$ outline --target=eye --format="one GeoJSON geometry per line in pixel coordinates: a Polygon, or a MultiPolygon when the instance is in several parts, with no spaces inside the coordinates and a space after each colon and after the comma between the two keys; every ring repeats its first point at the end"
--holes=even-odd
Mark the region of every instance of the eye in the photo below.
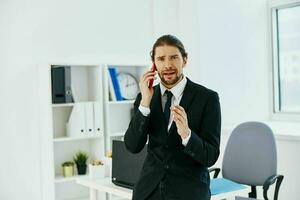
{"type": "Polygon", "coordinates": [[[173,57],[172,55],[170,59],[173,60],[177,59],[178,57],[178,55],[173,55],[173,57]]]}
{"type": "Polygon", "coordinates": [[[163,61],[165,59],[162,57],[158,57],[157,60],[159,61],[163,61]]]}

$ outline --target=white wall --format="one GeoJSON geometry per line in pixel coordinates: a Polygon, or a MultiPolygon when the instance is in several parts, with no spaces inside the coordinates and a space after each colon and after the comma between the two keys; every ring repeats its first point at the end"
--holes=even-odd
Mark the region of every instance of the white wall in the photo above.
{"type": "MultiPolygon", "coordinates": [[[[268,54],[268,41],[267,0],[254,0],[250,1],[232,0],[223,1],[189,0],[141,1],[137,0],[117,1],[83,1],[78,0],[50,1],[29,0],[25,1],[9,0],[0,0],[0,90],[1,94],[0,107],[1,138],[0,143],[0,150],[3,154],[0,167],[0,199],[11,200],[19,199],[38,200],[42,199],[42,194],[41,181],[40,153],[47,148],[39,142],[40,135],[45,133],[39,131],[38,123],[43,121],[44,117],[39,115],[38,107],[39,103],[38,86],[38,68],[40,64],[65,62],[96,63],[105,62],[150,63],[149,55],[154,39],[162,34],[169,33],[177,35],[184,43],[189,53],[189,65],[186,69],[186,74],[193,80],[219,92],[222,107],[223,125],[234,125],[247,120],[261,120],[265,121],[269,119],[269,80],[270,76],[268,54]]],[[[295,174],[300,161],[293,159],[300,150],[299,143],[281,139],[278,143],[279,159],[279,172],[283,172],[287,177],[283,184],[279,199],[296,199],[298,188],[294,185],[292,179],[299,180],[300,176],[295,174]]],[[[48,98],[42,96],[42,101],[48,98]]],[[[46,195],[45,199],[52,199],[46,195]]]]}
{"type": "MultiPolygon", "coordinates": [[[[299,131],[300,133],[299,123],[292,124],[284,123],[270,122],[271,93],[270,88],[271,73],[269,49],[269,42],[270,38],[268,12],[268,0],[260,1],[262,0],[245,1],[237,0],[217,1],[195,0],[177,0],[173,8],[168,8],[169,16],[160,20],[155,20],[155,36],[159,36],[162,33],[172,33],[178,36],[184,43],[189,54],[189,61],[185,72],[192,80],[215,90],[219,93],[222,111],[222,125],[227,131],[222,132],[221,156],[215,166],[220,168],[222,162],[223,154],[230,132],[234,126],[245,121],[263,121],[269,124],[276,134],[276,140],[278,151],[278,172],[284,175],[285,177],[280,190],[279,199],[297,199],[300,188],[296,182],[300,177],[298,170],[300,163],[298,153],[300,150],[299,131]],[[294,135],[299,134],[295,137],[285,135],[294,135]],[[178,20],[175,25],[173,20],[178,20]],[[170,23],[166,23],[169,19],[170,23]]],[[[258,188],[258,195],[262,199],[262,191],[258,188]]],[[[274,187],[272,187],[269,193],[272,198],[274,187]]],[[[153,5],[161,5],[160,1],[159,3],[153,5]]],[[[168,1],[163,1],[166,5],[168,1]]]]}
{"type": "MultiPolygon", "coordinates": [[[[189,72],[192,78],[201,83],[219,92],[220,98],[222,104],[223,124],[235,124],[241,121],[252,120],[267,120],[269,111],[269,95],[268,48],[268,32],[267,9],[267,1],[256,0],[252,1],[245,1],[232,0],[228,1],[192,1],[198,9],[194,21],[195,26],[190,27],[188,21],[192,19],[190,17],[183,21],[187,22],[181,31],[183,36],[190,35],[190,32],[196,32],[195,41],[198,46],[197,51],[197,66],[192,66],[189,72]]],[[[184,18],[189,15],[182,14],[184,18]]],[[[190,12],[187,9],[186,13],[190,12]]]]}
{"type": "MultiPolygon", "coordinates": [[[[221,1],[190,0],[186,1],[179,1],[180,7],[179,34],[183,39],[190,52],[190,65],[186,70],[187,75],[197,82],[215,90],[219,93],[222,111],[222,125],[226,130],[230,130],[239,123],[246,121],[263,121],[269,124],[276,134],[276,140],[278,151],[278,172],[284,175],[285,177],[280,190],[279,199],[298,199],[299,186],[296,182],[300,177],[298,170],[300,163],[298,153],[300,150],[299,132],[300,134],[300,122],[292,124],[287,123],[270,122],[271,93],[270,88],[271,70],[270,66],[269,43],[270,38],[268,12],[268,0],[255,0],[249,1],[233,0],[221,1]],[[285,136],[298,134],[298,136],[285,136]]],[[[222,152],[216,166],[221,167],[224,149],[229,135],[222,131],[222,152]]],[[[262,200],[262,191],[259,189],[259,196],[262,200]]],[[[270,194],[272,197],[272,190],[275,188],[271,188],[270,194]]]]}
{"type": "MultiPolygon", "coordinates": [[[[51,192],[53,184],[46,188],[42,188],[42,177],[40,163],[41,152],[48,154],[48,146],[39,142],[40,135],[48,133],[39,132],[39,122],[44,122],[45,116],[39,115],[38,74],[38,67],[46,63],[97,63],[109,62],[128,63],[150,63],[149,53],[153,40],[152,11],[151,2],[135,0],[119,1],[83,1],[78,0],[50,1],[29,0],[25,1],[9,0],[0,0],[0,90],[1,94],[0,107],[0,124],[1,128],[0,151],[2,155],[0,167],[0,199],[7,200],[15,200],[19,199],[30,200],[42,200],[42,189],[44,189],[45,193],[44,199],[51,199],[51,192]]],[[[42,96],[40,100],[47,102],[47,96],[42,96]]]]}

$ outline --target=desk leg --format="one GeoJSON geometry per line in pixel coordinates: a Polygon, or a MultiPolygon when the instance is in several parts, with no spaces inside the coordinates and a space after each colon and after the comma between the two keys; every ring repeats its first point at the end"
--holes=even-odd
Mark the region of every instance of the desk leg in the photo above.
{"type": "Polygon", "coordinates": [[[97,200],[97,190],[95,189],[90,189],[90,200],[97,200]]]}

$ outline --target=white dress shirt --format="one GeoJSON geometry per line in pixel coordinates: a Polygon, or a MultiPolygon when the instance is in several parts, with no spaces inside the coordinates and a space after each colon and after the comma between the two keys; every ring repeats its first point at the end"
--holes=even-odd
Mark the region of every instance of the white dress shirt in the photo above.
{"type": "MultiPolygon", "coordinates": [[[[179,105],[180,102],[183,94],[184,89],[187,83],[187,80],[185,76],[183,76],[183,78],[180,82],[170,89],[168,90],[171,91],[173,95],[171,101],[171,107],[175,105],[179,105]]],[[[164,110],[164,107],[167,100],[167,96],[165,95],[164,94],[167,89],[161,82],[160,84],[160,88],[162,96],[162,110],[164,110]]],[[[144,116],[148,116],[150,113],[150,109],[149,107],[145,107],[141,105],[140,104],[139,109],[144,116]]],[[[182,139],[182,143],[185,147],[186,146],[190,138],[191,134],[190,132],[189,135],[184,139],[182,139]]],[[[172,124],[173,120],[173,116],[170,116],[168,124],[168,130],[169,130],[172,124]]]]}

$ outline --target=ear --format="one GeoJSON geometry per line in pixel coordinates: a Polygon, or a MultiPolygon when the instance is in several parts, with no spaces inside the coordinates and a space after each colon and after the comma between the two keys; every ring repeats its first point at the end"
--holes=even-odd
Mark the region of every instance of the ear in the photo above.
{"type": "Polygon", "coordinates": [[[183,58],[183,67],[185,67],[187,63],[187,57],[183,58]]]}

